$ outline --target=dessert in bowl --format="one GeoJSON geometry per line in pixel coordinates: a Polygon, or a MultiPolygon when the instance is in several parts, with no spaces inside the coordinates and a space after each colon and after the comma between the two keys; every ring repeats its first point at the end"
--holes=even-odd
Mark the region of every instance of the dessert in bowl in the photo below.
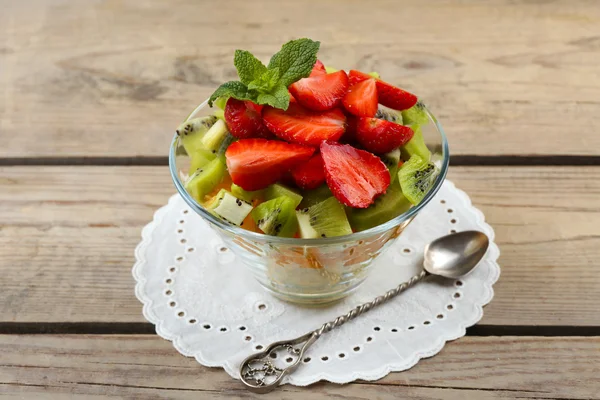
{"type": "Polygon", "coordinates": [[[373,260],[393,242],[431,199],[443,183],[449,160],[448,144],[441,126],[425,105],[412,94],[385,82],[378,74],[328,69],[315,57],[320,43],[300,38],[285,44],[266,67],[248,52],[236,51],[234,62],[241,80],[224,83],[178,127],[170,151],[169,164],[175,186],[190,208],[210,224],[241,263],[245,264],[264,288],[283,300],[308,304],[326,303],[345,297],[367,277],[373,260]]]}

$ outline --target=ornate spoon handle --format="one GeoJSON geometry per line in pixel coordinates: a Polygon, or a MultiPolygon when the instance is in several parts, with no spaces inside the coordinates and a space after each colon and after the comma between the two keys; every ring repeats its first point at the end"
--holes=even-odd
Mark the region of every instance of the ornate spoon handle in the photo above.
{"type": "Polygon", "coordinates": [[[259,393],[265,393],[269,392],[279,385],[284,377],[296,369],[302,359],[307,348],[315,342],[322,334],[340,326],[375,307],[380,305],[395,297],[421,280],[429,274],[424,270],[405,282],[367,303],[358,306],[347,313],[331,321],[324,324],[319,328],[295,339],[273,343],[260,352],[250,356],[243,361],[240,370],[240,378],[249,390],[259,393]],[[289,355],[287,359],[288,365],[282,368],[276,367],[270,358],[279,350],[285,350],[289,355]]]}

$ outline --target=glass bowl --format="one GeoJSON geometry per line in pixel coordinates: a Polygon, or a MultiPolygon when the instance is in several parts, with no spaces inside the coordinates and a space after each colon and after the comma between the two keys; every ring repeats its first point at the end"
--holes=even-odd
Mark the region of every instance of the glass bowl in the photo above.
{"type": "MultiPolygon", "coordinates": [[[[177,135],[173,139],[169,156],[170,172],[176,188],[187,204],[211,226],[223,240],[225,244],[250,271],[260,284],[268,291],[277,297],[290,302],[315,305],[336,301],[347,296],[363,282],[371,270],[372,261],[394,242],[419,212],[430,202],[441,186],[445,178],[449,162],[449,152],[447,140],[442,127],[431,113],[426,109],[430,122],[422,127],[424,139],[432,154],[432,160],[441,169],[434,186],[419,204],[393,219],[374,228],[344,236],[317,239],[283,238],[256,233],[230,224],[207,212],[183,187],[189,168],[189,158],[177,135]]],[[[186,120],[210,115],[212,110],[205,101],[190,114],[186,120]]]]}

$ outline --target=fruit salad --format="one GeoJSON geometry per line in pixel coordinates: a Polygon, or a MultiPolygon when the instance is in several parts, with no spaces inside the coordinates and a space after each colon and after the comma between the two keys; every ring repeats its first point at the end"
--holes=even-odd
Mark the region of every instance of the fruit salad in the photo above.
{"type": "Polygon", "coordinates": [[[237,50],[233,59],[240,80],[223,83],[207,101],[214,111],[211,115],[186,121],[177,128],[178,139],[190,159],[189,173],[185,181],[185,189],[206,210],[227,223],[268,235],[310,239],[347,235],[372,228],[393,219],[420,202],[434,185],[440,171],[424,141],[421,127],[429,122],[429,115],[416,96],[387,82],[375,72],[367,73],[356,70],[337,70],[326,66],[316,58],[320,43],[307,39],[298,39],[285,44],[266,66],[249,52],[237,50]]]}

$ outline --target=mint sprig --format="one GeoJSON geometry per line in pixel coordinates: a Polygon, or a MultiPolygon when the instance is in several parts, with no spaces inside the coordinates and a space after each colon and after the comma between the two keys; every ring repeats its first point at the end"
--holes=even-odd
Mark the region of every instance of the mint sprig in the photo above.
{"type": "Polygon", "coordinates": [[[290,96],[287,87],[293,83],[301,79],[309,76],[316,61],[316,56],[320,46],[320,42],[304,38],[291,41],[283,45],[280,51],[272,57],[267,67],[248,51],[236,50],[234,58],[234,64],[237,70],[240,81],[231,81],[223,84],[209,97],[209,105],[212,107],[214,101],[220,97],[231,97],[241,100],[249,100],[257,104],[266,105],[285,110],[289,107],[290,96]]]}

